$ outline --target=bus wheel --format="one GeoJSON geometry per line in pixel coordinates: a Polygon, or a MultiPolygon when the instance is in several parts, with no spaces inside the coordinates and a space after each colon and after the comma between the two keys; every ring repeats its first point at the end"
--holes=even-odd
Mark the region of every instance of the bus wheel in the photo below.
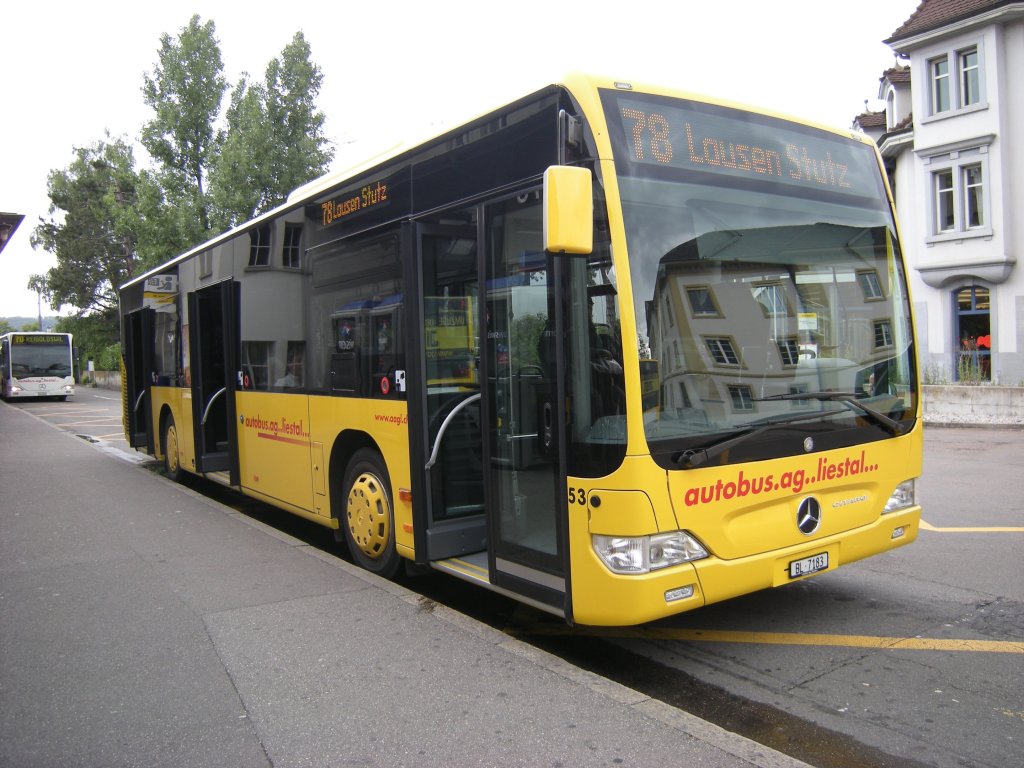
{"type": "Polygon", "coordinates": [[[401,561],[395,547],[394,520],[389,487],[389,478],[382,459],[374,450],[360,449],[353,455],[345,474],[345,518],[339,522],[344,530],[348,547],[356,564],[382,577],[391,578],[397,573],[401,561]]]}
{"type": "Polygon", "coordinates": [[[164,421],[163,426],[161,444],[164,456],[164,464],[166,475],[175,482],[181,480],[182,472],[179,459],[177,431],[173,416],[168,416],[164,421]]]}

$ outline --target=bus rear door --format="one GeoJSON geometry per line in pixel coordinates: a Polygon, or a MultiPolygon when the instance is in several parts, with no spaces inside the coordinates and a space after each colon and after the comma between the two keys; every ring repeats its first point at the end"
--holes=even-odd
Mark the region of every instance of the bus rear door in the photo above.
{"type": "Polygon", "coordinates": [[[131,447],[140,448],[145,447],[149,454],[156,454],[151,403],[149,394],[155,369],[154,358],[155,312],[151,309],[142,309],[125,315],[125,386],[126,398],[124,404],[125,412],[126,438],[131,447]]]}
{"type": "Polygon", "coordinates": [[[235,401],[235,392],[240,386],[240,346],[239,323],[240,290],[238,282],[228,280],[188,294],[190,359],[193,418],[195,441],[196,471],[201,474],[228,471],[230,485],[238,485],[240,477],[235,401]]]}

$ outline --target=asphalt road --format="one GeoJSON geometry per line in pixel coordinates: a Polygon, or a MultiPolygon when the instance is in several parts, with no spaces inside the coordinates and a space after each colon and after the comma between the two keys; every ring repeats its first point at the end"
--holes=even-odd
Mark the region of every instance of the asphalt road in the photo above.
{"type": "MultiPolygon", "coordinates": [[[[912,546],[778,589],[765,591],[668,620],[628,630],[574,630],[523,609],[509,611],[507,630],[720,724],[818,766],[1002,766],[1024,764],[1024,504],[1018,483],[1024,482],[1024,430],[933,427],[926,430],[922,532],[912,546]]],[[[120,394],[106,390],[83,389],[68,403],[23,403],[19,405],[66,431],[91,438],[117,458],[140,461],[144,456],[128,449],[120,430],[120,394]]]]}

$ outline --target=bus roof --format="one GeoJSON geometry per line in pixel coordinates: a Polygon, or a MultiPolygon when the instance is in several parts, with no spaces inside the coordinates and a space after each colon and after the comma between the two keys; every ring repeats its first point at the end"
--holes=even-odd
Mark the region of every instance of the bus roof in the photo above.
{"type": "Polygon", "coordinates": [[[875,145],[868,137],[851,130],[843,130],[764,109],[668,87],[632,81],[625,81],[589,74],[571,73],[548,85],[516,99],[506,100],[486,111],[426,133],[412,140],[397,142],[344,169],[330,172],[298,187],[289,194],[284,203],[213,237],[120,286],[121,290],[141,282],[206,250],[229,240],[266,221],[272,220],[281,214],[300,207],[362,175],[413,152],[443,141],[477,123],[485,122],[496,113],[537,98],[543,94],[565,88],[575,97],[588,101],[587,94],[596,94],[598,88],[618,88],[694,100],[731,107],[791,120],[875,145]]]}

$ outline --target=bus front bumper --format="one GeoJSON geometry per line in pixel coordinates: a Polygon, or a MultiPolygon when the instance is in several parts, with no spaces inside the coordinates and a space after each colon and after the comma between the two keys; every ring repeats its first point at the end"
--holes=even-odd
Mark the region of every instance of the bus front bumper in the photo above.
{"type": "Polygon", "coordinates": [[[796,546],[729,560],[713,557],[636,576],[612,574],[589,546],[589,536],[582,537],[577,545],[586,545],[586,555],[574,562],[573,592],[573,619],[576,624],[603,626],[624,626],[640,624],[698,608],[706,605],[833,571],[840,566],[912,543],[917,537],[921,513],[920,505],[881,516],[869,525],[796,546]],[[803,572],[803,563],[813,563],[821,569],[803,572]],[[823,567],[821,555],[827,555],[827,565],[823,567]]]}

